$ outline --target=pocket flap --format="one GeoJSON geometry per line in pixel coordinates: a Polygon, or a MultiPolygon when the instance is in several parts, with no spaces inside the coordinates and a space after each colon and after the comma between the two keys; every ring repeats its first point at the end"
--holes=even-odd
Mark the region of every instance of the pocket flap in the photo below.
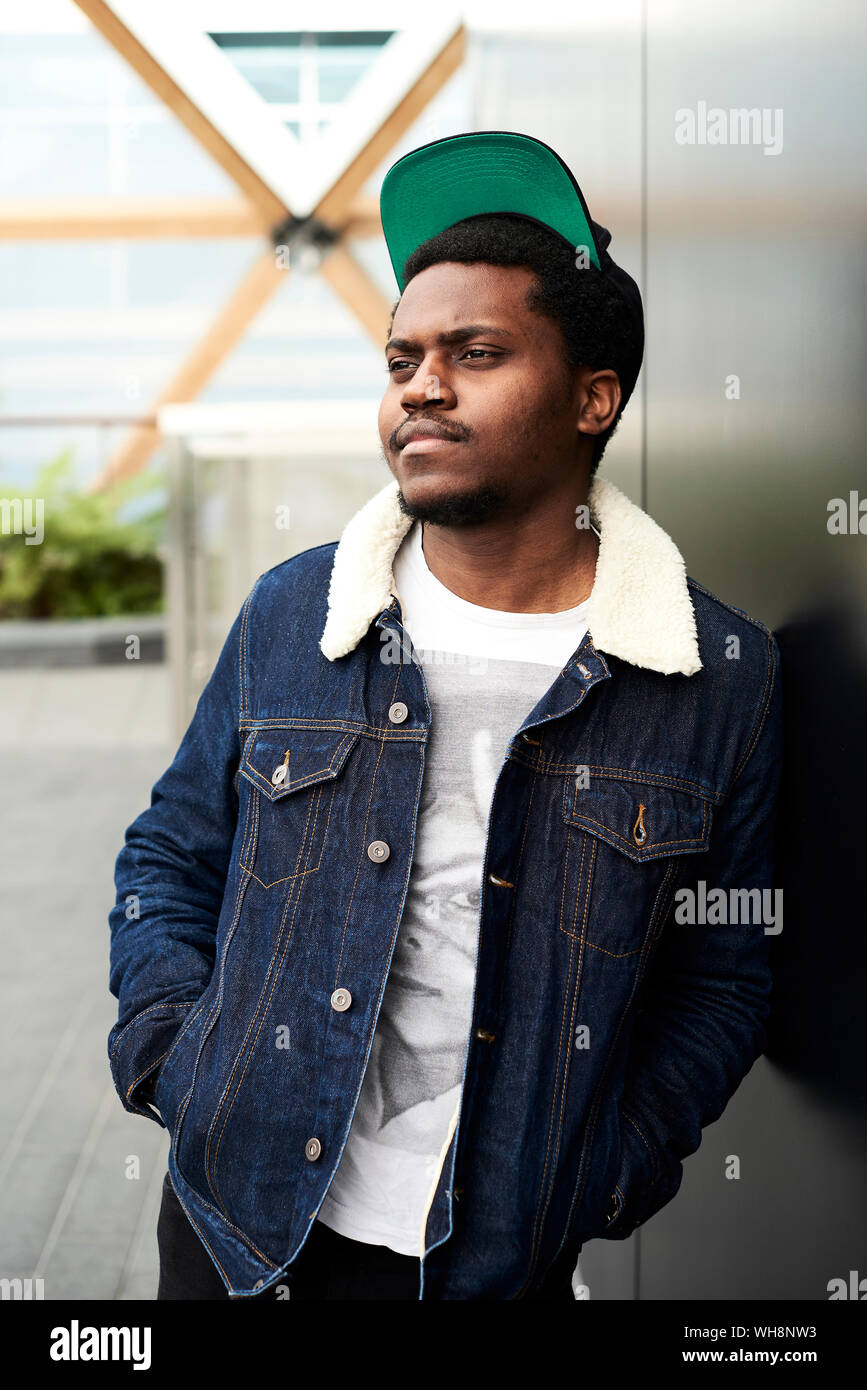
{"type": "Polygon", "coordinates": [[[707,798],[679,789],[648,782],[611,779],[597,776],[584,788],[577,785],[575,776],[566,778],[564,794],[564,821],[599,838],[637,862],[679,854],[708,850],[713,807],[707,798]]]}
{"type": "Polygon", "coordinates": [[[273,802],[298,790],[338,777],[351,750],[360,737],[360,733],[341,729],[313,728],[291,726],[256,729],[249,734],[240,765],[239,771],[273,802]]]}

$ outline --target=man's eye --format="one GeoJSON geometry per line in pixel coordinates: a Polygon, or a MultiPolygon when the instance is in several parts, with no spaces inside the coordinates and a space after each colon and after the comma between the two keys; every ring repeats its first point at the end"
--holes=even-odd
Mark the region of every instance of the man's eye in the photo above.
{"type": "MultiPolygon", "coordinates": [[[[408,369],[414,371],[418,370],[418,365],[408,359],[394,358],[387,363],[387,370],[389,374],[408,369]]],[[[495,358],[500,355],[495,351],[477,347],[466,349],[462,355],[464,359],[470,358],[475,354],[474,360],[480,360],[486,358],[495,358]]]]}

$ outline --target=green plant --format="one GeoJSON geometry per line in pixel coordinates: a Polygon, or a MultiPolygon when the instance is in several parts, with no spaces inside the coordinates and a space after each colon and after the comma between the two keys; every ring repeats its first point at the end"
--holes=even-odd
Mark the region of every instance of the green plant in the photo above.
{"type": "Polygon", "coordinates": [[[72,451],[68,449],[40,469],[31,489],[0,485],[0,497],[30,499],[34,507],[41,498],[44,535],[40,544],[26,544],[24,535],[4,533],[0,547],[0,618],[71,618],[153,612],[163,609],[162,563],[158,552],[165,525],[165,508],[162,496],[163,479],[152,471],[115,484],[96,494],[81,493],[72,478],[72,451]],[[150,500],[151,506],[128,516],[132,504],[150,500]]]}

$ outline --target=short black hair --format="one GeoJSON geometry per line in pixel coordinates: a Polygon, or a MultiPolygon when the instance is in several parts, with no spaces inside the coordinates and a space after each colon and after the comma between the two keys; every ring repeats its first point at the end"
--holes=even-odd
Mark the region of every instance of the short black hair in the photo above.
{"type": "MultiPolygon", "coordinates": [[[[569,366],[575,370],[581,365],[595,370],[610,369],[618,373],[624,393],[634,378],[636,355],[641,356],[630,314],[619,292],[596,267],[577,268],[575,250],[559,235],[531,218],[505,213],[480,214],[458,222],[416,247],[404,264],[404,285],[428,267],[444,262],[524,266],[536,272],[536,282],[527,293],[527,306],[558,324],[566,344],[569,366]]],[[[624,400],[611,426],[593,440],[590,475],[594,474],[623,412],[624,400]]]]}

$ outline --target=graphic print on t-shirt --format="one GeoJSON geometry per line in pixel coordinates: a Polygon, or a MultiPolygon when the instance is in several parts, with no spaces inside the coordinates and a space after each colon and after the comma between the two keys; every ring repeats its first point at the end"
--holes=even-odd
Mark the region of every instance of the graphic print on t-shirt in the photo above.
{"type": "Polygon", "coordinates": [[[423,829],[418,838],[403,924],[399,934],[389,982],[371,1059],[371,1087],[378,1104],[368,1107],[367,1122],[360,1132],[376,1131],[381,1142],[390,1142],[389,1126],[400,1148],[427,1153],[432,1126],[426,1112],[445,1110],[446,1127],[456,1101],[455,1032],[463,1024],[463,999],[472,987],[480,890],[477,872],[491,792],[497,769],[492,766],[490,729],[472,730],[469,761],[461,753],[445,782],[442,757],[438,782],[423,781],[419,816],[423,829]]]}

